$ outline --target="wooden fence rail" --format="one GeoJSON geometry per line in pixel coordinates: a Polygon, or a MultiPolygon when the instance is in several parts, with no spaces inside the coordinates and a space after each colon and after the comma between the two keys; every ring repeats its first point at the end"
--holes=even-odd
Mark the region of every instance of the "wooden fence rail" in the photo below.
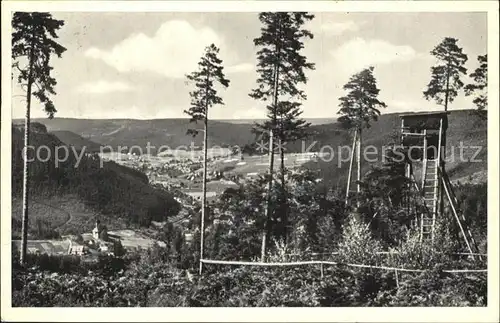
{"type": "MultiPolygon", "coordinates": [[[[473,253],[464,252],[460,253],[452,253],[447,255],[472,256],[482,256],[487,257],[487,254],[481,253],[473,253]]],[[[329,252],[325,253],[306,253],[306,254],[311,256],[332,255],[337,255],[340,253],[338,252],[329,252]]],[[[377,254],[391,255],[392,254],[399,254],[399,252],[395,251],[382,251],[378,252],[374,252],[377,254]]],[[[304,255],[304,253],[289,253],[285,255],[287,256],[291,256],[304,255]]],[[[437,253],[440,254],[448,254],[446,253],[437,253]]]]}
{"type": "MultiPolygon", "coordinates": [[[[316,265],[320,265],[321,271],[323,271],[323,265],[338,265],[350,267],[365,268],[386,270],[398,272],[426,272],[430,270],[426,269],[411,269],[401,268],[382,266],[374,266],[359,264],[347,264],[339,263],[331,261],[308,261],[286,262],[258,262],[236,261],[213,260],[209,259],[201,259],[200,262],[207,264],[232,265],[245,266],[279,267],[293,266],[316,265]]],[[[443,270],[443,272],[448,273],[487,273],[487,269],[453,269],[449,270],[443,270]]]]}

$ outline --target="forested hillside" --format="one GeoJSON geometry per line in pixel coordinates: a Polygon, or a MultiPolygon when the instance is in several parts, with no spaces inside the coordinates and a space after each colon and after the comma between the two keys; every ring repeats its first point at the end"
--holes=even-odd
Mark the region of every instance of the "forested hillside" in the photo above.
{"type": "Polygon", "coordinates": [[[95,152],[96,153],[100,152],[101,144],[95,142],[81,136],[71,131],[65,130],[61,130],[59,131],[52,131],[51,133],[55,135],[61,141],[68,146],[73,146],[76,151],[81,151],[83,148],[85,151],[85,153],[91,153],[95,152]]]}
{"type": "MultiPolygon", "coordinates": [[[[80,161],[70,149],[66,161],[57,162],[55,156],[57,147],[66,147],[57,137],[45,131],[43,127],[35,123],[32,128],[39,130],[31,132],[31,143],[36,149],[38,156],[35,161],[30,163],[30,191],[34,198],[69,195],[75,195],[89,208],[95,210],[96,214],[101,214],[109,219],[120,218],[132,224],[147,225],[153,220],[162,221],[168,217],[176,215],[180,211],[180,206],[169,193],[149,186],[147,177],[142,173],[117,164],[113,162],[102,162],[96,154],[87,154],[82,156],[80,161]]],[[[14,198],[22,196],[22,189],[23,164],[22,166],[23,131],[21,127],[12,127],[12,190],[14,198]]],[[[59,159],[64,157],[64,150],[59,148],[59,159]]]]}
{"type": "MultiPolygon", "coordinates": [[[[446,155],[448,159],[446,166],[447,172],[452,179],[462,178],[480,172],[487,172],[487,121],[471,113],[471,110],[452,111],[449,116],[449,125],[447,133],[447,151],[446,155]],[[460,159],[460,147],[463,143],[463,160],[460,159]],[[452,147],[454,151],[454,156],[451,151],[452,147]]],[[[307,168],[320,170],[320,176],[330,185],[345,185],[349,167],[348,156],[348,149],[352,144],[352,135],[342,128],[339,123],[328,125],[320,125],[312,127],[314,136],[305,142],[306,148],[313,144],[310,151],[321,151],[322,146],[325,152],[331,152],[329,147],[333,148],[334,156],[331,161],[327,159],[306,164],[307,168]],[[339,159],[339,147],[344,147],[341,154],[339,159]]],[[[400,121],[399,114],[387,114],[380,117],[378,121],[372,123],[372,127],[364,130],[362,140],[363,147],[373,146],[378,153],[369,156],[374,162],[363,160],[362,167],[362,173],[366,172],[373,166],[381,163],[383,147],[389,148],[394,144],[399,144],[400,121]]],[[[292,150],[300,149],[299,143],[295,143],[292,150]]]]}

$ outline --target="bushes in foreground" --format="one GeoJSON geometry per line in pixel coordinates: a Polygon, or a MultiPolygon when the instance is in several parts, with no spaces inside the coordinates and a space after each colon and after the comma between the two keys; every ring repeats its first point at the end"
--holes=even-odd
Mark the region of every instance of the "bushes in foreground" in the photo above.
{"type": "Polygon", "coordinates": [[[189,269],[185,269],[183,262],[172,262],[168,256],[169,251],[158,248],[140,255],[131,253],[126,259],[105,257],[92,264],[80,263],[65,267],[46,265],[52,261],[61,265],[64,259],[47,258],[41,257],[34,259],[29,267],[13,266],[13,306],[34,306],[38,307],[55,306],[88,306],[113,307],[136,306],[167,307],[176,306],[217,307],[269,307],[290,306],[309,307],[320,306],[324,307],[369,306],[485,306],[487,299],[487,282],[485,273],[464,274],[451,274],[443,271],[444,265],[437,265],[433,271],[420,273],[399,273],[398,278],[394,272],[376,269],[354,268],[341,265],[323,267],[323,278],[318,264],[296,267],[231,267],[216,265],[206,265],[202,278],[189,269]]]}
{"type": "Polygon", "coordinates": [[[288,306],[292,307],[331,306],[343,307],[348,306],[486,306],[486,275],[444,274],[438,270],[399,278],[399,288],[393,272],[369,271],[353,271],[349,269],[336,267],[325,270],[325,276],[321,278],[318,269],[310,267],[292,268],[255,268],[241,267],[207,274],[200,278],[184,270],[163,264],[146,265],[143,263],[119,273],[114,277],[108,277],[92,272],[87,276],[71,273],[58,274],[45,271],[14,271],[13,306],[97,306],[112,307],[137,306],[168,307],[172,306],[221,307],[273,307],[288,306]]]}

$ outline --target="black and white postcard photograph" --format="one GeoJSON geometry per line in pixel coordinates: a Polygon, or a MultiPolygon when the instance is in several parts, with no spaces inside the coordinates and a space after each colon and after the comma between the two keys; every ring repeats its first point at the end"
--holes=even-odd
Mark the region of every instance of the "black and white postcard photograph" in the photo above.
{"type": "Polygon", "coordinates": [[[498,3],[494,1],[268,1],[35,1],[2,1],[1,200],[2,320],[9,321],[260,321],[499,322],[498,268],[499,208],[498,3]]]}

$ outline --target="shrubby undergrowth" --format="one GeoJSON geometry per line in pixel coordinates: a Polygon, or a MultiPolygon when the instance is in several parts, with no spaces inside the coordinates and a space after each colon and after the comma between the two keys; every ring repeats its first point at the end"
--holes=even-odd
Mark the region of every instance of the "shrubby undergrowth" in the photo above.
{"type": "MultiPolygon", "coordinates": [[[[35,158],[34,151],[29,149],[30,157],[33,161],[29,163],[30,179],[30,195],[34,197],[58,196],[68,194],[74,194],[89,208],[112,219],[117,218],[125,219],[129,225],[149,226],[152,221],[163,221],[178,214],[181,208],[180,204],[174,199],[171,193],[157,186],[153,187],[149,185],[147,176],[141,172],[118,164],[111,161],[101,161],[97,154],[82,154],[79,161],[71,151],[65,161],[56,161],[57,149],[65,145],[55,136],[43,129],[39,131],[30,133],[30,142],[39,155],[35,158]]],[[[22,152],[24,145],[22,130],[13,126],[12,131],[12,195],[18,197],[22,195],[23,181],[23,163],[22,152]]],[[[21,228],[20,221],[13,221],[13,232],[20,232],[21,228]]]]}
{"type": "MultiPolygon", "coordinates": [[[[285,231],[280,222],[282,209],[276,207],[272,216],[272,233],[266,259],[269,263],[318,259],[332,261],[337,265],[323,265],[322,271],[319,264],[288,267],[257,267],[205,264],[203,276],[198,276],[199,232],[195,230],[191,242],[185,240],[182,227],[172,224],[166,226],[156,237],[166,243],[166,248],[155,248],[141,254],[127,254],[122,258],[103,257],[96,262],[89,264],[72,257],[31,256],[24,268],[19,267],[15,256],[13,266],[13,306],[263,306],[485,306],[487,302],[487,273],[447,273],[449,269],[486,268],[485,259],[472,261],[455,253],[464,251],[448,218],[439,219],[434,243],[421,243],[418,235],[410,225],[384,226],[388,221],[406,223],[406,219],[397,219],[399,207],[397,196],[388,196],[365,189],[365,195],[378,196],[376,205],[360,203],[360,207],[354,210],[346,208],[343,197],[334,191],[323,191],[314,185],[314,173],[288,173],[287,216],[290,225],[285,231]],[[347,264],[358,264],[410,269],[426,269],[426,272],[409,272],[372,268],[351,267],[347,264]]],[[[237,189],[229,189],[212,207],[206,224],[205,259],[260,261],[260,239],[263,228],[262,207],[265,197],[265,179],[259,179],[237,189]]],[[[483,209],[473,212],[469,208],[471,230],[482,231],[476,224],[482,222],[474,217],[484,217],[483,209]]],[[[474,199],[474,190],[467,186],[467,194],[457,194],[459,201],[474,199]]],[[[274,202],[279,203],[279,191],[275,191],[274,202]]],[[[195,228],[200,225],[194,221],[189,226],[195,228]]],[[[486,248],[486,243],[480,239],[480,244],[486,248]]],[[[478,199],[484,196],[479,189],[478,199]]]]}
{"type": "Polygon", "coordinates": [[[278,268],[238,267],[231,268],[213,265],[201,278],[189,270],[181,269],[174,265],[158,260],[153,260],[149,254],[130,262],[125,269],[121,268],[114,271],[90,270],[84,276],[79,272],[61,272],[57,270],[43,270],[39,267],[14,271],[13,306],[105,306],[109,307],[138,306],[166,307],[175,306],[194,306],[198,307],[213,306],[255,306],[259,307],[294,306],[304,307],[321,306],[486,306],[486,278],[484,274],[443,274],[441,266],[427,273],[409,273],[396,277],[394,272],[374,269],[354,269],[343,266],[325,266],[323,278],[318,267],[312,266],[278,268]]]}

